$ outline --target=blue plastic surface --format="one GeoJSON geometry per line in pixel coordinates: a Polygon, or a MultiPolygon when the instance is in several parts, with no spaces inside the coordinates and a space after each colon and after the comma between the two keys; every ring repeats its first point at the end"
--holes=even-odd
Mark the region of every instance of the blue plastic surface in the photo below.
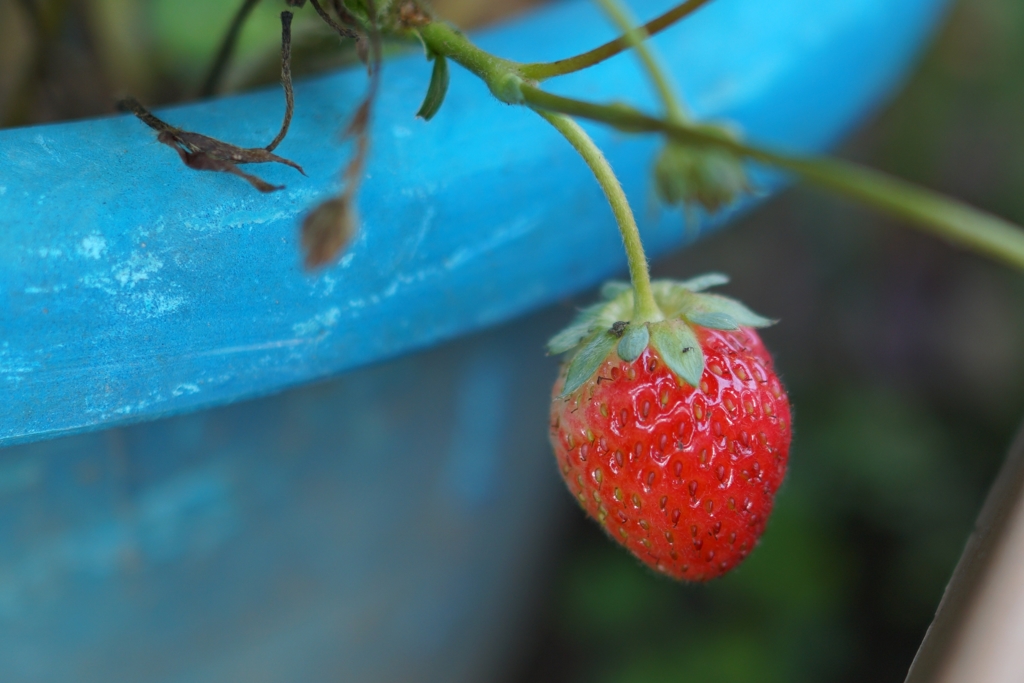
{"type": "MultiPolygon", "coordinates": [[[[258,173],[288,189],[267,197],[228,175],[191,172],[138,121],[128,116],[0,132],[0,392],[0,446],[190,411],[279,391],[509,319],[588,286],[621,269],[624,262],[610,213],[582,163],[557,135],[529,111],[499,104],[470,76],[454,67],[447,102],[429,125],[413,117],[425,90],[430,66],[419,55],[388,61],[372,130],[372,155],[359,199],[364,230],[339,264],[311,277],[300,270],[295,227],[309,206],[332,192],[348,149],[336,134],[364,90],[364,76],[358,69],[297,84],[297,111],[290,135],[278,151],[306,167],[308,179],[285,167],[260,166],[258,173]]],[[[735,120],[752,140],[787,150],[819,150],[831,144],[892,91],[944,9],[944,0],[719,0],[656,40],[698,116],[735,120]]],[[[555,59],[592,46],[614,32],[587,2],[565,2],[479,36],[479,44],[503,56],[525,60],[555,59]]],[[[648,172],[657,141],[594,129],[595,138],[605,149],[637,207],[649,252],[656,256],[687,241],[680,214],[655,209],[648,172]]],[[[283,105],[280,90],[275,89],[162,111],[168,122],[248,146],[264,145],[276,131],[283,105]]],[[[550,84],[553,89],[598,100],[624,99],[651,105],[648,88],[632,57],[622,56],[591,71],[550,84]]],[[[667,0],[634,2],[638,14],[650,16],[672,4],[667,0]]]]}

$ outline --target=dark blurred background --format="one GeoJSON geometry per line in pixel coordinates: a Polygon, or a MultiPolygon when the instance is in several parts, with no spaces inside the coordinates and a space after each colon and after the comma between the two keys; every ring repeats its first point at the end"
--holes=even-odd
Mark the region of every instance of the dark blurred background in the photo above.
{"type": "MultiPolygon", "coordinates": [[[[831,197],[798,187],[767,204],[724,232],[655,265],[655,275],[679,277],[717,269],[734,275],[728,292],[782,322],[764,335],[792,395],[796,430],[789,474],[761,547],[738,571],[707,586],[678,585],[655,576],[608,540],[565,499],[566,525],[548,579],[540,588],[529,631],[507,663],[507,681],[653,683],[686,680],[717,682],[901,681],[927,627],[988,487],[1024,414],[1024,277],[983,258],[960,251],[831,197]]],[[[974,0],[959,3],[902,94],[837,152],[960,198],[1024,223],[1024,78],[1024,4],[1017,0],[974,0]]],[[[109,113],[117,96],[130,92],[154,104],[193,96],[236,0],[0,0],[0,123],[9,126],[109,113]]],[[[277,80],[279,4],[264,2],[253,15],[225,84],[229,90],[277,80]]],[[[352,60],[352,55],[333,46],[307,11],[296,21],[297,70],[325,68],[352,60]]],[[[464,25],[481,25],[533,3],[490,0],[451,0],[437,3],[446,15],[464,25]]],[[[588,299],[564,303],[566,313],[588,299]]]]}

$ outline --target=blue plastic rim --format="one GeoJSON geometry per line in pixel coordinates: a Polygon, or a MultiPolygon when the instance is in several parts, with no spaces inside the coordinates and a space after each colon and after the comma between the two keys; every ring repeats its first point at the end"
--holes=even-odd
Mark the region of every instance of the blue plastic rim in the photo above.
{"type": "MultiPolygon", "coordinates": [[[[622,268],[624,262],[611,216],[581,161],[536,115],[494,102],[480,82],[454,67],[448,101],[430,124],[414,119],[431,67],[419,54],[388,61],[372,129],[372,154],[359,199],[363,230],[341,263],[312,276],[300,269],[295,228],[308,207],[334,192],[348,149],[337,135],[365,87],[365,76],[357,69],[297,83],[297,111],[290,135],[278,151],[306,167],[308,179],[285,167],[262,166],[257,172],[288,189],[267,197],[228,175],[190,172],[143,124],[128,116],[0,132],[0,389],[0,446],[187,412],[278,391],[501,322],[596,283],[622,268]]],[[[943,12],[945,0],[774,0],[719,0],[655,40],[697,116],[735,121],[751,140],[790,151],[820,150],[833,143],[893,91],[943,12]]],[[[499,55],[525,60],[553,59],[591,47],[614,34],[598,11],[582,0],[553,5],[477,37],[481,45],[499,55]]],[[[638,208],[645,240],[653,256],[687,241],[680,213],[653,209],[649,167],[658,143],[653,137],[631,137],[596,128],[593,135],[609,156],[638,208]]],[[[169,122],[248,146],[263,145],[276,131],[283,105],[279,87],[160,112],[169,122]]],[[[552,89],[596,100],[622,99],[653,107],[646,81],[629,55],[551,84],[552,89]]],[[[667,0],[634,1],[637,14],[649,18],[674,3],[667,0]]]]}

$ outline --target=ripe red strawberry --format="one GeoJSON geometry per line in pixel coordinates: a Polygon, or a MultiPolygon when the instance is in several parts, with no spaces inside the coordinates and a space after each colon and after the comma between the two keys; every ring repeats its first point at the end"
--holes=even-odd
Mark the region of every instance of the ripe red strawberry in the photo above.
{"type": "Polygon", "coordinates": [[[554,389],[550,435],[562,476],[582,507],[616,539],[650,567],[681,580],[702,581],[723,575],[750,553],[764,529],[773,499],[785,473],[791,433],[789,404],[769,356],[754,328],[771,323],[733,300],[699,292],[726,279],[714,274],[682,283],[663,281],[652,283],[655,299],[666,320],[634,325],[627,321],[633,309],[633,290],[622,284],[606,286],[606,301],[582,312],[579,320],[551,341],[548,348],[556,353],[575,348],[577,353],[564,365],[554,389]]]}

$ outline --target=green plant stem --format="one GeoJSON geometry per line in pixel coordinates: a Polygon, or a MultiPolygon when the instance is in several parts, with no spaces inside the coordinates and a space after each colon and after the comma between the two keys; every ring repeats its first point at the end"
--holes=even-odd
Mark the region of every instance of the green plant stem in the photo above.
{"type": "Polygon", "coordinates": [[[884,173],[839,160],[813,157],[796,157],[755,147],[723,137],[706,128],[658,119],[623,105],[599,105],[550,94],[530,85],[523,85],[521,89],[525,103],[531,107],[602,122],[627,132],[658,132],[684,143],[722,148],[740,156],[789,171],[818,186],[863,203],[907,221],[935,235],[993,257],[1024,271],[1024,230],[1008,221],[884,173]]]}
{"type": "Polygon", "coordinates": [[[652,293],[648,266],[635,220],[625,194],[609,163],[601,151],[583,129],[569,117],[539,110],[538,113],[565,137],[581,156],[590,168],[604,192],[616,219],[622,238],[627,257],[630,275],[634,291],[634,323],[654,322],[663,319],[652,293]]]}
{"type": "Polygon", "coordinates": [[[658,62],[651,47],[646,41],[650,37],[643,27],[637,26],[627,7],[619,0],[596,0],[616,25],[624,32],[624,37],[637,52],[662,102],[669,120],[680,122],[688,121],[688,117],[679,97],[666,72],[658,62]]]}
{"type": "Polygon", "coordinates": [[[522,104],[522,99],[518,87],[522,80],[519,63],[497,57],[479,48],[466,38],[462,32],[442,22],[432,22],[416,29],[423,43],[435,53],[448,57],[482,79],[498,99],[507,103],[522,104]]]}
{"type": "MultiPolygon", "coordinates": [[[[654,300],[647,262],[634,216],[619,182],[604,155],[582,128],[568,117],[545,111],[537,112],[565,137],[587,163],[605,194],[616,219],[623,241],[635,294],[634,321],[647,322],[659,320],[663,317],[654,300]]],[[[442,23],[434,22],[418,29],[423,42],[436,53],[450,58],[480,77],[500,100],[511,103],[522,103],[521,89],[524,84],[520,72],[521,65],[493,56],[475,46],[460,32],[442,23]]]]}
{"type": "MultiPolygon", "coordinates": [[[[723,149],[739,156],[791,172],[811,183],[903,219],[932,234],[988,255],[1024,271],[1024,230],[1010,222],[936,193],[880,172],[839,160],[792,156],[744,144],[707,127],[649,116],[627,105],[590,103],[545,92],[529,81],[537,75],[530,67],[496,57],[476,47],[458,31],[442,23],[433,23],[416,29],[429,48],[452,59],[484,80],[498,99],[508,103],[524,104],[536,110],[563,114],[604,123],[626,132],[650,132],[663,134],[680,143],[723,149]]],[[[669,13],[687,6],[696,9],[693,3],[685,3],[669,13]]],[[[622,50],[630,45],[622,38],[622,50]]],[[[644,29],[653,34],[650,22],[644,29]]]]}
{"type": "MultiPolygon", "coordinates": [[[[525,78],[538,81],[579,71],[612,57],[630,48],[632,44],[627,36],[622,36],[592,50],[573,57],[546,63],[531,63],[522,65],[521,73],[525,78]]],[[[687,0],[645,24],[641,29],[649,36],[654,35],[694,12],[711,0],[687,0]]]]}

